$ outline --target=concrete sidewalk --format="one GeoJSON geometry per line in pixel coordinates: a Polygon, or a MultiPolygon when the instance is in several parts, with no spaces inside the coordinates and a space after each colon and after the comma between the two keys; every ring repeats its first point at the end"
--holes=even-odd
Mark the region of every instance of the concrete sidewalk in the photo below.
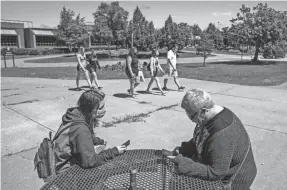
{"type": "MultiPolygon", "coordinates": [[[[17,84],[14,78],[2,78],[1,85],[2,98],[1,113],[2,119],[1,137],[2,189],[38,189],[44,184],[38,178],[33,166],[34,155],[42,139],[48,136],[49,131],[56,131],[61,122],[61,118],[67,108],[74,106],[82,92],[72,91],[75,86],[75,80],[61,80],[26,78],[17,79],[17,84]]],[[[204,89],[211,93],[213,98],[217,104],[228,107],[237,114],[244,124],[250,136],[258,170],[258,175],[251,189],[276,189],[281,190],[287,188],[286,174],[287,162],[287,130],[286,126],[287,120],[287,91],[283,89],[276,89],[261,87],[254,87],[187,79],[180,79],[181,83],[189,89],[199,87],[204,89]]],[[[191,139],[195,125],[187,117],[179,105],[185,92],[169,91],[166,97],[160,96],[158,91],[153,91],[154,94],[141,94],[134,99],[129,97],[126,92],[129,85],[128,80],[105,80],[101,82],[107,95],[107,114],[103,119],[104,127],[98,129],[98,136],[107,140],[109,148],[131,139],[130,149],[148,148],[159,149],[172,149],[183,141],[191,139]],[[122,118],[127,117],[139,120],[137,122],[125,122],[122,118]],[[144,112],[145,117],[138,116],[144,112]]],[[[149,80],[139,86],[138,91],[142,93],[145,89],[149,80]]],[[[172,81],[169,81],[169,88],[176,89],[172,81]]],[[[86,85],[86,81],[80,81],[82,85],[86,85]]]]}
{"type": "MultiPolygon", "coordinates": [[[[64,56],[64,55],[49,55],[51,56],[35,57],[31,58],[15,59],[15,63],[16,67],[76,67],[78,63],[74,62],[54,63],[28,63],[23,61],[28,60],[34,60],[38,59],[47,58],[47,59],[52,58],[64,56]]],[[[206,59],[206,63],[217,61],[223,61],[221,62],[236,60],[236,61],[241,60],[241,55],[216,54],[213,54],[216,56],[209,57],[206,59]]],[[[189,64],[196,63],[203,63],[203,57],[181,58],[179,57],[177,61],[178,64],[191,63],[189,64]]],[[[99,61],[101,66],[109,65],[113,65],[118,63],[118,61],[125,62],[125,60],[123,59],[115,59],[113,60],[101,60],[99,61]]],[[[259,60],[272,61],[287,61],[287,56],[286,58],[278,59],[265,59],[261,56],[259,56],[259,60]]],[[[7,60],[7,67],[13,67],[13,61],[11,60],[7,60]]],[[[242,60],[251,60],[251,56],[244,56],[243,55],[242,60]]],[[[161,65],[166,63],[166,59],[161,58],[160,61],[161,65]]],[[[149,59],[140,59],[141,62],[149,62],[149,59]]],[[[1,60],[1,68],[4,68],[4,60],[1,60]]],[[[66,57],[68,55],[73,55],[73,53],[71,54],[65,54],[66,57]]],[[[185,52],[194,52],[192,51],[186,51],[185,49],[185,52]]]]}

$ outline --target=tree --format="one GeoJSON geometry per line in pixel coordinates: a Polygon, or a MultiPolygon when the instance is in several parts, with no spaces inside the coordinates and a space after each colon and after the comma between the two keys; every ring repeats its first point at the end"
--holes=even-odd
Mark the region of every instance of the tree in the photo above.
{"type": "Polygon", "coordinates": [[[204,59],[203,66],[207,65],[206,64],[206,60],[211,53],[212,52],[213,44],[213,40],[209,38],[208,34],[204,33],[202,33],[200,42],[200,46],[197,49],[198,54],[202,56],[204,59]]]}
{"type": "Polygon", "coordinates": [[[89,35],[89,31],[86,25],[85,24],[85,18],[81,18],[79,13],[75,19],[73,19],[74,13],[74,11],[67,9],[64,6],[60,14],[60,20],[57,31],[55,31],[55,35],[58,41],[58,43],[66,45],[69,49],[71,52],[73,47],[77,47],[84,46],[88,43],[89,35]]]}
{"type": "Polygon", "coordinates": [[[165,41],[165,45],[169,47],[173,42],[174,24],[171,16],[170,14],[168,18],[165,22],[165,27],[164,25],[166,39],[165,41]]]}
{"type": "Polygon", "coordinates": [[[255,52],[254,57],[252,61],[258,61],[258,54],[261,48],[270,43],[275,44],[284,39],[286,39],[287,31],[286,26],[287,20],[286,12],[277,11],[272,8],[268,7],[267,3],[263,4],[264,3],[260,3],[251,10],[251,9],[243,4],[240,9],[240,13],[237,14],[237,17],[231,20],[232,25],[239,26],[234,28],[238,29],[233,31],[237,35],[243,36],[251,43],[255,44],[255,52]]]}
{"type": "Polygon", "coordinates": [[[73,18],[75,15],[74,11],[70,9],[66,9],[66,7],[64,6],[60,13],[60,21],[58,27],[59,30],[64,30],[72,23],[73,19],[73,18]]]}
{"type": "Polygon", "coordinates": [[[135,45],[139,50],[143,50],[144,51],[148,50],[150,43],[154,43],[147,38],[150,36],[150,33],[148,29],[149,25],[149,23],[143,15],[138,6],[136,8],[133,14],[133,18],[131,22],[130,21],[129,31],[129,35],[132,40],[133,37],[133,45],[135,45]]]}
{"type": "Polygon", "coordinates": [[[197,36],[201,37],[202,35],[202,31],[200,27],[196,24],[194,24],[192,28],[193,40],[195,46],[197,40],[196,39],[197,36]]]}
{"type": "Polygon", "coordinates": [[[229,27],[223,27],[222,30],[221,34],[223,38],[223,44],[226,48],[229,44],[230,40],[229,30],[229,27]]]}
{"type": "Polygon", "coordinates": [[[180,23],[178,24],[179,36],[179,40],[182,45],[182,46],[186,46],[190,44],[191,42],[192,36],[193,38],[192,31],[192,27],[190,26],[186,23],[180,23]]]}
{"type": "Polygon", "coordinates": [[[216,47],[221,46],[223,39],[221,35],[221,33],[219,29],[217,28],[216,28],[215,24],[211,23],[210,22],[206,30],[206,34],[207,34],[209,39],[213,40],[213,43],[216,47]]]}
{"type": "Polygon", "coordinates": [[[116,41],[116,48],[118,44],[125,45],[122,43],[125,43],[127,35],[125,34],[127,30],[127,23],[128,15],[129,13],[122,8],[119,4],[119,2],[111,2],[111,4],[104,3],[102,2],[98,7],[96,11],[93,13],[94,19],[94,29],[93,33],[94,37],[99,39],[101,40],[105,40],[108,44],[109,47],[112,41],[116,41]]]}

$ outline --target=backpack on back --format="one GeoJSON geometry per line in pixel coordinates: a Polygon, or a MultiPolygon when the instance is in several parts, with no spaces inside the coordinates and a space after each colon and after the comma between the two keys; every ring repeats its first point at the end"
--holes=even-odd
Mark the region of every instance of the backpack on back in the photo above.
{"type": "Polygon", "coordinates": [[[44,138],[37,151],[34,158],[34,163],[35,171],[37,168],[38,177],[43,179],[45,183],[46,182],[49,181],[55,177],[56,175],[56,167],[55,158],[54,145],[54,141],[59,137],[62,132],[69,128],[73,125],[79,124],[85,122],[72,122],[63,127],[63,129],[59,131],[55,134],[54,138],[52,140],[52,133],[50,130],[49,134],[49,138],[44,138]]]}
{"type": "Polygon", "coordinates": [[[151,71],[151,63],[148,63],[147,66],[147,71],[151,71]]]}

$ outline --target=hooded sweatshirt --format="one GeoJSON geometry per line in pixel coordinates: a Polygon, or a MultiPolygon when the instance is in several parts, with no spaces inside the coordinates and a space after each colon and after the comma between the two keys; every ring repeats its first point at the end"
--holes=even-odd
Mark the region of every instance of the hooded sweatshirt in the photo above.
{"type": "Polygon", "coordinates": [[[54,142],[55,148],[56,169],[57,173],[63,172],[71,166],[77,164],[83,168],[90,168],[99,166],[107,162],[107,160],[111,159],[118,155],[119,153],[116,147],[102,151],[98,154],[95,153],[94,145],[104,141],[94,135],[93,129],[86,124],[84,115],[76,108],[69,108],[62,118],[62,124],[59,128],[58,132],[64,128],[70,126],[65,130],[64,130],[54,142]]]}

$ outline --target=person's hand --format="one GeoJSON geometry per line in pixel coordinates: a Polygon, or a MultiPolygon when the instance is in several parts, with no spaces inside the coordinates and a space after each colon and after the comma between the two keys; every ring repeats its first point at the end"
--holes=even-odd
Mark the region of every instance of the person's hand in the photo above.
{"type": "Polygon", "coordinates": [[[174,155],[178,155],[179,153],[179,148],[177,147],[172,151],[174,155]]]}
{"type": "Polygon", "coordinates": [[[122,145],[118,146],[116,146],[117,150],[118,150],[119,154],[122,154],[126,151],[127,147],[122,145]]]}
{"type": "Polygon", "coordinates": [[[135,76],[132,72],[131,76],[134,80],[135,76]]]}
{"type": "Polygon", "coordinates": [[[176,156],[168,156],[166,157],[172,161],[174,161],[174,160],[176,156]]]}

